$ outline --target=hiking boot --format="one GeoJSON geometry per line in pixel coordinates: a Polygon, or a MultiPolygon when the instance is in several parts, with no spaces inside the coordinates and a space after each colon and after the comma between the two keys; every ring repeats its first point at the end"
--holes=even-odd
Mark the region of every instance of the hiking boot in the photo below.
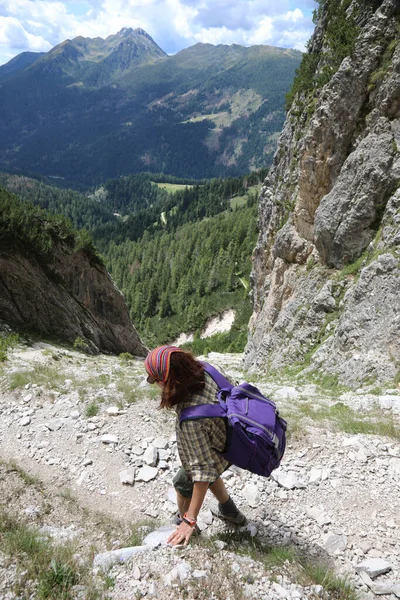
{"type": "Polygon", "coordinates": [[[172,520],[173,524],[177,525],[178,526],[182,523],[182,519],[179,512],[177,512],[174,516],[172,520]]]}
{"type": "Polygon", "coordinates": [[[243,526],[247,523],[247,519],[245,515],[237,508],[233,500],[230,497],[227,502],[223,504],[219,503],[217,507],[211,507],[211,512],[217,517],[225,522],[234,524],[239,526],[243,526]]]}

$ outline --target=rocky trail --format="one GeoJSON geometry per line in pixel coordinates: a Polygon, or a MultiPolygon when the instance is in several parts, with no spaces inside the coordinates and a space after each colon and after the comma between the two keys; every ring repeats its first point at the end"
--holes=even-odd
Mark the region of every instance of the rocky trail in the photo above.
{"type": "MultiPolygon", "coordinates": [[[[390,600],[400,596],[400,445],[399,441],[400,389],[323,390],[313,382],[300,380],[288,382],[253,376],[253,381],[276,402],[289,424],[289,444],[281,467],[268,480],[233,467],[223,475],[231,495],[248,517],[248,526],[234,531],[212,516],[212,498],[207,498],[198,520],[202,533],[185,548],[171,549],[164,544],[176,508],[171,480],[179,464],[174,433],[174,414],[157,410],[157,390],[146,383],[142,362],[125,357],[91,356],[43,343],[18,346],[0,368],[0,510],[47,536],[56,544],[73,544],[75,562],[88,565],[92,583],[75,582],[69,596],[46,596],[127,600],[145,597],[161,599],[239,599],[270,600],[311,598],[372,600],[378,596],[390,600]]],[[[19,561],[3,547],[0,526],[0,599],[43,598],[32,580],[24,583],[19,561]]],[[[240,355],[209,355],[208,361],[223,368],[235,379],[245,379],[240,355]]]]}

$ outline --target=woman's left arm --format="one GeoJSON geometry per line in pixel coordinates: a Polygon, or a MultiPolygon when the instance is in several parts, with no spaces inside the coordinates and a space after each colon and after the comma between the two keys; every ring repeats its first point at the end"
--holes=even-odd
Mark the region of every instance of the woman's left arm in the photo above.
{"type": "MultiPolygon", "coordinates": [[[[205,497],[205,496],[210,484],[209,482],[195,481],[193,488],[193,494],[187,513],[186,513],[188,520],[196,521],[205,497]]],[[[173,545],[183,544],[187,545],[191,536],[195,530],[195,526],[192,526],[183,521],[172,535],[168,538],[167,543],[173,545]]]]}

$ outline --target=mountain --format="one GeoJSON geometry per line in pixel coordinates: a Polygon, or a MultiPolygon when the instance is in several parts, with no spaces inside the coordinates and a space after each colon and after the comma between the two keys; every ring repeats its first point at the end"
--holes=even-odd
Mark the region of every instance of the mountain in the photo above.
{"type": "Polygon", "coordinates": [[[127,308],[122,295],[115,286],[86,233],[73,231],[63,217],[51,215],[29,203],[20,201],[6,190],[0,189],[0,324],[38,335],[70,342],[92,353],[104,352],[113,353],[129,352],[134,355],[144,356],[147,352],[130,321],[127,308]]]}
{"type": "Polygon", "coordinates": [[[400,118],[400,45],[399,41],[400,9],[397,0],[346,2],[335,0],[319,1],[315,34],[304,57],[291,93],[293,100],[279,143],[273,166],[264,184],[260,199],[259,215],[260,233],[253,259],[254,310],[250,325],[250,338],[246,351],[246,366],[271,372],[284,369],[317,382],[334,381],[353,387],[369,384],[376,390],[382,382],[397,388],[400,382],[400,118]]]}
{"type": "Polygon", "coordinates": [[[8,63],[0,66],[0,84],[16,74],[22,71],[31,65],[37,60],[41,57],[46,53],[24,52],[11,59],[8,63]]]}
{"type": "Polygon", "coordinates": [[[8,62],[0,73],[0,166],[3,170],[48,175],[66,183],[91,185],[125,174],[149,171],[199,179],[225,175],[239,175],[264,166],[272,159],[278,134],[284,121],[284,99],[301,59],[299,51],[262,46],[249,47],[199,44],[168,57],[143,30],[124,29],[117,34],[104,39],[77,38],[65,41],[28,65],[18,56],[13,68],[8,62]]]}

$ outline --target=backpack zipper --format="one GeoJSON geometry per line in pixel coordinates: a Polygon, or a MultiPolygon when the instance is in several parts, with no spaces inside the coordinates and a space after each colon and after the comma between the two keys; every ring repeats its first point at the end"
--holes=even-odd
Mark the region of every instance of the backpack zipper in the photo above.
{"type": "Polygon", "coordinates": [[[241,391],[247,396],[251,396],[253,397],[269,404],[276,409],[276,405],[273,401],[263,397],[240,386],[237,386],[237,389],[241,391]]]}
{"type": "Polygon", "coordinates": [[[266,432],[272,440],[272,442],[276,448],[279,448],[279,439],[277,435],[267,428],[256,421],[253,420],[248,417],[245,417],[241,414],[234,413],[230,413],[229,412],[228,417],[236,417],[242,420],[258,427],[266,432]]]}

